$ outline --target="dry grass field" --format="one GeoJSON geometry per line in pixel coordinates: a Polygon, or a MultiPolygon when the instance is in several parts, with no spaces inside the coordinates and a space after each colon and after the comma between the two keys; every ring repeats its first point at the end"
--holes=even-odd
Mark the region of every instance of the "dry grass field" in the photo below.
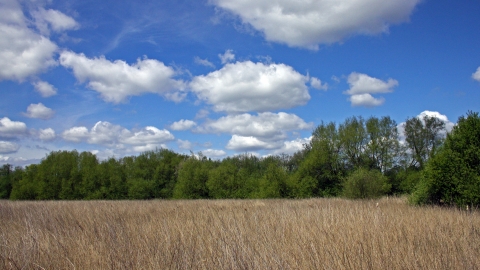
{"type": "Polygon", "coordinates": [[[279,200],[158,201],[76,201],[18,202],[0,201],[0,269],[6,269],[480,269],[480,213],[433,207],[414,207],[407,205],[404,199],[394,198],[374,201],[353,201],[337,199],[279,200]]]}

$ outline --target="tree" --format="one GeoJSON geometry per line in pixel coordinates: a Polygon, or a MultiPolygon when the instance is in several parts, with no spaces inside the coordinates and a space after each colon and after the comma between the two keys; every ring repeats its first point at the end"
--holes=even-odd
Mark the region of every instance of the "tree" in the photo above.
{"type": "Polygon", "coordinates": [[[367,161],[365,149],[368,142],[368,136],[367,131],[365,127],[365,120],[361,117],[352,117],[346,119],[344,123],[340,124],[338,130],[338,134],[341,145],[342,156],[347,167],[356,168],[361,167],[366,165],[367,161]]]}
{"type": "Polygon", "coordinates": [[[344,172],[344,168],[341,163],[341,155],[342,144],[339,133],[334,122],[328,124],[322,123],[313,131],[311,143],[305,147],[305,159],[300,164],[298,169],[288,180],[287,184],[288,192],[290,197],[331,196],[337,195],[340,189],[341,178],[344,172]]]}
{"type": "Polygon", "coordinates": [[[368,142],[365,151],[370,161],[371,167],[379,169],[384,174],[395,166],[395,160],[399,153],[399,145],[397,125],[396,122],[389,117],[375,118],[377,117],[371,117],[366,122],[366,127],[368,138],[368,142]]]}
{"type": "Polygon", "coordinates": [[[387,177],[383,175],[380,171],[376,170],[369,170],[365,168],[359,168],[346,178],[343,184],[344,187],[343,191],[343,195],[348,198],[355,199],[371,199],[380,197],[387,193],[390,190],[391,186],[388,182],[387,177]]]}
{"type": "Polygon", "coordinates": [[[427,203],[436,204],[442,204],[462,206],[470,205],[476,207],[480,206],[480,118],[478,113],[468,112],[467,117],[461,116],[450,134],[448,134],[443,146],[427,163],[423,176],[410,199],[414,204],[423,204],[427,203]]]}
{"type": "Polygon", "coordinates": [[[436,150],[443,142],[443,133],[445,130],[445,123],[437,118],[426,115],[421,119],[417,117],[408,119],[404,125],[405,134],[407,146],[410,152],[412,159],[411,166],[416,166],[423,168],[428,159],[434,154],[436,150]]]}
{"type": "Polygon", "coordinates": [[[194,199],[209,198],[209,191],[207,188],[207,182],[209,179],[209,174],[212,168],[212,162],[206,159],[202,158],[198,158],[194,155],[184,161],[179,165],[177,181],[174,188],[173,193],[173,197],[177,199],[194,199]]]}
{"type": "Polygon", "coordinates": [[[0,199],[8,199],[10,196],[12,188],[12,182],[11,178],[12,170],[12,166],[9,164],[4,164],[0,169],[0,199]]]}

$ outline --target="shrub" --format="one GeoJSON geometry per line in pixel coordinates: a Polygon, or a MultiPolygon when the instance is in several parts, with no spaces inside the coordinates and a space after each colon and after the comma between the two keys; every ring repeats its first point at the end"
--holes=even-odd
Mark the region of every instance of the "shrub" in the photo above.
{"type": "Polygon", "coordinates": [[[462,116],[450,134],[448,134],[443,148],[434,156],[428,162],[425,169],[424,174],[411,197],[410,202],[414,204],[441,204],[463,206],[469,205],[474,206],[480,206],[480,118],[478,113],[469,112],[466,118],[462,116]]]}
{"type": "Polygon", "coordinates": [[[343,195],[348,198],[355,199],[364,199],[377,198],[382,196],[390,190],[391,186],[388,182],[387,176],[382,175],[381,171],[373,170],[368,170],[364,168],[359,168],[344,180],[343,187],[343,195]]]}

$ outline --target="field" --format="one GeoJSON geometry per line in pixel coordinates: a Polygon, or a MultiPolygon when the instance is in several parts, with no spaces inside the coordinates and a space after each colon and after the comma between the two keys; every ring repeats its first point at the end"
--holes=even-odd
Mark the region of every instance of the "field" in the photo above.
{"type": "Polygon", "coordinates": [[[352,201],[341,199],[275,200],[121,201],[70,201],[20,202],[0,201],[0,269],[480,269],[480,213],[436,207],[414,207],[407,205],[403,198],[386,198],[373,201],[352,201]]]}

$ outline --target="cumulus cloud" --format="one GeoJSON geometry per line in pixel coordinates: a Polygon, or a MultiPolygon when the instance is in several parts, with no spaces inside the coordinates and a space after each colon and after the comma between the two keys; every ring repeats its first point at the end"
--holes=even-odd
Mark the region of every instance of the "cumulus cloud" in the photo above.
{"type": "Polygon", "coordinates": [[[57,10],[50,9],[46,10],[40,7],[38,10],[31,12],[33,18],[34,18],[37,29],[43,34],[49,36],[51,28],[54,32],[62,32],[68,30],[74,30],[79,28],[79,24],[72,18],[57,10]]]}
{"type": "Polygon", "coordinates": [[[373,35],[388,32],[390,24],[397,24],[408,21],[411,14],[415,7],[422,0],[304,0],[300,1],[278,0],[209,0],[212,4],[238,16],[246,24],[250,25],[257,30],[263,33],[268,41],[284,43],[290,46],[317,49],[319,44],[327,44],[339,42],[352,35],[373,35]]]}
{"type": "Polygon", "coordinates": [[[192,128],[197,125],[196,124],[195,122],[190,120],[186,120],[182,119],[182,120],[175,122],[171,125],[170,124],[170,129],[179,131],[182,130],[187,130],[192,128]]]}
{"type": "Polygon", "coordinates": [[[394,87],[398,86],[398,81],[390,78],[386,81],[371,77],[365,74],[353,72],[348,76],[348,83],[351,88],[343,93],[347,94],[351,96],[349,99],[353,107],[354,106],[359,106],[372,107],[381,105],[385,102],[384,98],[376,98],[371,95],[373,94],[384,93],[388,93],[393,92],[394,87]]]}
{"type": "Polygon", "coordinates": [[[175,70],[154,59],[138,59],[136,63],[131,65],[121,60],[109,61],[103,56],[96,58],[88,58],[83,54],[79,54],[69,51],[63,51],[60,55],[60,64],[65,67],[72,69],[75,77],[81,82],[88,82],[88,87],[100,93],[103,99],[108,102],[118,103],[123,102],[130,96],[138,96],[147,93],[154,93],[161,94],[177,102],[185,96],[173,93],[184,88],[184,82],[172,78],[176,75],[175,70]]]}
{"type": "Polygon", "coordinates": [[[0,80],[13,80],[22,81],[29,77],[42,72],[48,68],[55,65],[54,54],[57,50],[57,46],[47,38],[37,33],[28,27],[28,23],[26,19],[19,3],[13,0],[0,1],[0,80]]]}
{"type": "Polygon", "coordinates": [[[52,118],[55,112],[51,109],[45,106],[41,103],[37,103],[39,104],[30,104],[27,109],[27,111],[24,115],[30,118],[36,118],[46,120],[52,118]]]}
{"type": "Polygon", "coordinates": [[[254,63],[249,61],[226,64],[222,69],[203,75],[194,77],[190,84],[192,91],[196,93],[199,98],[212,105],[215,111],[225,111],[231,113],[235,113],[253,111],[265,111],[289,108],[304,105],[310,98],[306,84],[308,80],[307,76],[302,75],[294,70],[293,68],[284,64],[274,64],[254,63]]]}
{"type": "Polygon", "coordinates": [[[277,113],[266,112],[264,113],[260,113],[256,116],[251,114],[229,115],[216,120],[207,122],[200,131],[212,133],[226,133],[249,137],[250,136],[272,140],[284,139],[287,131],[312,129],[312,123],[307,123],[295,114],[288,114],[283,112],[277,113]]]}
{"type": "Polygon", "coordinates": [[[12,142],[4,141],[0,141],[0,154],[8,154],[17,152],[20,147],[18,144],[12,142]]]}
{"type": "MultiPolygon", "coordinates": [[[[436,111],[430,111],[426,110],[415,116],[423,122],[423,118],[426,116],[439,118],[438,119],[445,123],[445,132],[451,132],[453,128],[455,125],[455,123],[451,122],[446,115],[444,115],[436,111]]],[[[399,135],[399,139],[401,144],[405,144],[405,140],[404,129],[406,123],[404,122],[398,124],[397,127],[399,135]]]]}
{"type": "Polygon", "coordinates": [[[324,83],[323,85],[320,79],[313,77],[311,77],[310,82],[311,87],[312,87],[319,90],[328,90],[328,84],[324,83]]]}
{"type": "Polygon", "coordinates": [[[215,65],[206,59],[202,59],[196,56],[195,58],[194,56],[194,61],[196,64],[208,67],[215,68],[215,65]]]}
{"type": "Polygon", "coordinates": [[[226,50],[224,54],[218,54],[218,56],[223,64],[230,63],[228,62],[233,62],[235,59],[235,55],[234,55],[232,50],[228,49],[230,50],[226,50]]]}
{"type": "Polygon", "coordinates": [[[427,110],[422,112],[417,116],[419,119],[423,119],[425,116],[438,118],[440,120],[445,123],[445,128],[447,132],[450,132],[453,128],[455,125],[455,123],[451,122],[447,117],[447,116],[440,113],[436,111],[429,111],[427,110]]]}
{"type": "Polygon", "coordinates": [[[32,84],[37,92],[39,92],[42,97],[49,97],[57,94],[57,89],[52,85],[47,82],[41,81],[35,81],[37,82],[33,82],[32,84]]]}
{"type": "Polygon", "coordinates": [[[304,145],[310,143],[312,137],[308,137],[310,138],[298,138],[294,140],[284,142],[282,147],[273,151],[272,154],[276,155],[283,154],[287,154],[292,155],[297,152],[304,149],[304,145]]]}
{"type": "Polygon", "coordinates": [[[352,106],[374,107],[382,105],[385,101],[385,99],[383,98],[376,98],[371,95],[367,93],[366,94],[362,94],[352,95],[349,99],[350,103],[351,101],[352,106]]]}
{"type": "Polygon", "coordinates": [[[117,148],[123,148],[127,145],[131,146],[134,151],[140,152],[148,150],[153,150],[157,148],[166,148],[164,143],[174,140],[174,136],[167,130],[161,130],[152,126],[148,126],[138,130],[129,130],[118,125],[115,125],[105,121],[99,121],[89,130],[85,127],[74,127],[67,130],[62,133],[62,136],[65,140],[75,142],[86,142],[90,144],[95,144],[104,145],[117,148]]]}
{"type": "Polygon", "coordinates": [[[184,140],[178,139],[177,142],[177,144],[180,149],[187,150],[191,150],[193,148],[193,144],[189,141],[188,140],[184,140]]]}
{"type": "Polygon", "coordinates": [[[238,151],[254,151],[263,150],[276,149],[281,147],[281,143],[277,141],[271,142],[267,141],[263,141],[255,137],[251,136],[245,136],[233,135],[229,141],[226,147],[228,149],[238,151]]]}
{"type": "Polygon", "coordinates": [[[0,138],[15,138],[19,136],[25,135],[27,132],[27,127],[25,123],[16,121],[12,121],[7,117],[3,117],[5,118],[0,119],[0,138]]]}
{"type": "Polygon", "coordinates": [[[479,81],[480,83],[480,67],[479,67],[476,72],[472,74],[472,78],[475,80],[479,81]]]}
{"type": "Polygon", "coordinates": [[[285,146],[285,140],[288,136],[288,131],[307,130],[312,128],[313,123],[308,123],[294,114],[265,112],[257,115],[244,114],[236,115],[229,115],[216,120],[209,120],[195,131],[207,133],[222,133],[233,134],[226,147],[228,149],[238,151],[248,151],[271,150],[286,152],[291,151],[292,145],[285,146]]]}
{"type": "Polygon", "coordinates": [[[49,141],[53,140],[56,136],[55,132],[52,128],[48,128],[46,129],[40,129],[38,132],[38,136],[40,140],[45,141],[49,141]]]}
{"type": "Polygon", "coordinates": [[[219,158],[224,157],[227,153],[223,150],[210,149],[206,149],[201,151],[204,156],[211,158],[219,158]]]}

